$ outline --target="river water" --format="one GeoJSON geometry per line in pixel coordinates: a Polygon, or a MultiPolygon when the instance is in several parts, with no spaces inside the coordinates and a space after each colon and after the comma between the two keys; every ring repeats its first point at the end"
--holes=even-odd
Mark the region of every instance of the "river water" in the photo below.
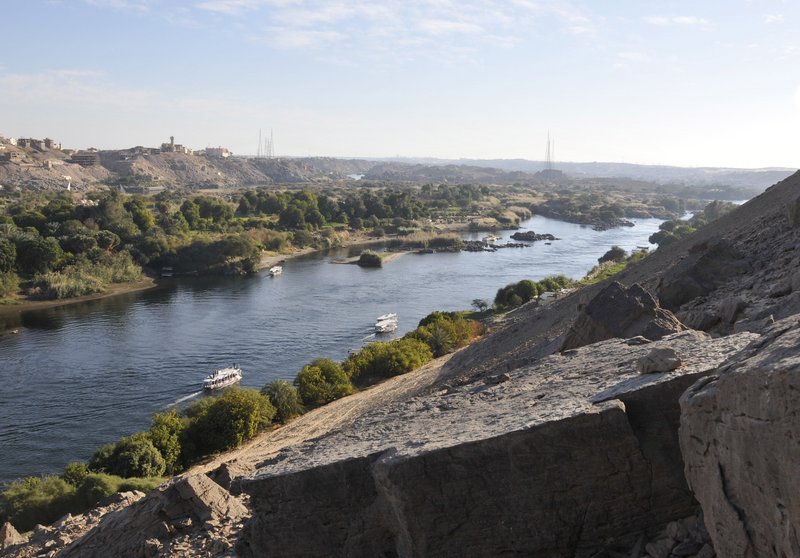
{"type": "MultiPolygon", "coordinates": [[[[15,322],[2,325],[18,328],[18,333],[0,333],[0,483],[29,474],[59,473],[67,462],[88,459],[100,445],[148,428],[151,414],[198,397],[201,380],[214,369],[236,363],[243,369],[243,386],[258,388],[276,378],[292,379],[303,365],[320,356],[343,360],[349,350],[375,338],[371,331],[376,316],[389,312],[399,313],[400,334],[412,329],[430,311],[468,309],[474,298],[493,299],[498,287],[526,278],[537,280],[557,273],[580,279],[613,244],[629,250],[645,244],[661,221],[653,219],[634,220],[637,226],[602,231],[537,216],[523,223],[521,229],[553,234],[560,239],[549,245],[539,241],[531,247],[476,253],[405,255],[376,270],[331,263],[331,259],[347,255],[347,250],[311,255],[286,262],[283,274],[273,279],[265,274],[247,278],[180,278],[150,290],[23,314],[15,322]]],[[[463,236],[479,239],[484,233],[463,236]]]]}

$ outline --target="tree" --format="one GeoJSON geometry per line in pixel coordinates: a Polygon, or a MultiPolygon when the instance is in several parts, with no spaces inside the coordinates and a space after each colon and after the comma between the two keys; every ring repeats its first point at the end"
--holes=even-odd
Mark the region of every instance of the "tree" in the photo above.
{"type": "Polygon", "coordinates": [[[304,228],[306,224],[305,217],[303,210],[295,205],[290,205],[279,214],[279,225],[284,228],[289,229],[300,229],[304,228]]]}
{"type": "Polygon", "coordinates": [[[304,403],[308,405],[321,405],[350,394],[354,391],[348,376],[339,364],[329,359],[322,358],[315,360],[301,369],[294,382],[304,403]]]}
{"type": "Polygon", "coordinates": [[[0,238],[0,273],[9,272],[13,269],[16,261],[17,253],[15,245],[9,240],[4,238],[0,238]]]}
{"type": "Polygon", "coordinates": [[[187,421],[181,419],[173,409],[165,413],[156,413],[152,418],[151,425],[148,435],[151,441],[161,454],[164,459],[166,472],[172,475],[181,455],[181,446],[180,442],[181,436],[187,425],[187,421]]]}
{"type": "Polygon", "coordinates": [[[304,410],[299,392],[291,383],[286,380],[279,379],[271,382],[262,388],[261,393],[267,396],[276,410],[275,418],[280,422],[284,424],[294,417],[303,414],[304,410]]]}
{"type": "Polygon", "coordinates": [[[382,267],[382,259],[380,255],[374,252],[370,251],[365,251],[361,253],[358,261],[358,265],[362,267],[382,267]]]}
{"type": "Polygon", "coordinates": [[[484,312],[489,306],[489,302],[484,299],[473,299],[473,300],[471,305],[476,308],[477,312],[484,312]]]}
{"type": "Polygon", "coordinates": [[[124,437],[117,442],[112,453],[108,459],[106,469],[108,473],[124,477],[155,477],[163,475],[166,469],[165,460],[146,433],[139,433],[130,436],[124,437]]]}
{"type": "Polygon", "coordinates": [[[615,245],[610,249],[602,256],[598,259],[598,263],[610,262],[619,262],[624,261],[627,256],[627,252],[622,248],[615,245]]]}
{"type": "Polygon", "coordinates": [[[25,235],[18,240],[16,247],[18,268],[25,272],[32,273],[46,273],[57,264],[58,260],[63,256],[63,252],[57,241],[53,237],[45,238],[38,235],[25,235]]]}
{"type": "Polygon", "coordinates": [[[235,387],[227,390],[204,410],[186,429],[184,437],[189,443],[191,456],[196,457],[237,447],[252,437],[260,430],[268,426],[276,411],[267,397],[252,389],[235,387]]]}

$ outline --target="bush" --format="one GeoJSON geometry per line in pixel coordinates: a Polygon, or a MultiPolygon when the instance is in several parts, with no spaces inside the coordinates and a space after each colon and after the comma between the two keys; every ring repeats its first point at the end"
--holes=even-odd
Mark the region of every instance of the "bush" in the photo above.
{"type": "Polygon", "coordinates": [[[357,353],[349,357],[343,364],[343,369],[352,380],[357,380],[362,385],[367,385],[381,379],[394,376],[408,372],[430,361],[433,357],[431,350],[425,342],[409,337],[389,342],[379,342],[370,344],[357,353]]]}
{"type": "Polygon", "coordinates": [[[61,476],[61,478],[70,484],[76,487],[80,485],[81,483],[90,473],[89,469],[86,463],[80,462],[73,462],[64,467],[64,471],[61,476]]]}
{"type": "Polygon", "coordinates": [[[276,410],[275,419],[284,424],[294,417],[303,414],[304,410],[299,392],[291,383],[286,380],[275,380],[266,385],[261,391],[263,395],[267,396],[276,410]]]}
{"type": "Polygon", "coordinates": [[[297,387],[303,402],[307,405],[321,405],[353,393],[353,387],[348,376],[339,364],[329,359],[315,359],[311,364],[304,366],[298,374],[294,382],[297,387]]]}
{"type": "Polygon", "coordinates": [[[381,257],[377,253],[370,251],[365,251],[361,253],[358,261],[358,265],[364,267],[382,267],[382,261],[381,257]]]}
{"type": "Polygon", "coordinates": [[[407,336],[425,342],[430,348],[434,357],[439,357],[449,353],[467,344],[475,334],[473,327],[474,322],[466,320],[460,314],[435,312],[422,320],[419,327],[407,336]]]}
{"type": "Polygon", "coordinates": [[[276,411],[267,397],[252,389],[235,387],[227,390],[210,404],[204,407],[204,411],[191,422],[184,432],[182,444],[186,460],[237,447],[252,437],[260,430],[268,426],[276,411]]]}
{"type": "Polygon", "coordinates": [[[150,430],[148,432],[148,436],[152,443],[158,450],[164,459],[166,472],[172,474],[181,457],[181,446],[180,441],[182,433],[187,426],[187,420],[183,419],[173,410],[165,413],[156,413],[152,418],[150,430]]]}
{"type": "Polygon", "coordinates": [[[19,289],[19,278],[14,272],[0,272],[0,297],[5,297],[15,294],[19,289]]]}
{"type": "Polygon", "coordinates": [[[116,444],[110,443],[102,446],[96,450],[90,459],[88,466],[89,470],[93,472],[106,472],[110,458],[114,451],[116,444]]]}
{"type": "Polygon", "coordinates": [[[627,256],[627,252],[622,248],[615,245],[610,249],[602,256],[598,259],[598,263],[602,264],[607,261],[618,262],[624,261],[627,256]]]}
{"type": "Polygon", "coordinates": [[[164,458],[146,433],[139,433],[123,438],[116,444],[106,463],[106,472],[122,477],[157,477],[165,474],[166,466],[164,458]]]}
{"type": "Polygon", "coordinates": [[[74,496],[76,492],[76,488],[60,477],[55,475],[49,475],[42,477],[29,477],[12,482],[2,494],[0,501],[8,514],[9,521],[19,530],[23,532],[30,530],[38,523],[49,524],[66,514],[75,510],[74,496]]]}
{"type": "Polygon", "coordinates": [[[162,483],[164,479],[159,477],[147,478],[131,478],[127,479],[103,473],[89,473],[79,486],[75,495],[73,507],[78,513],[94,506],[101,500],[115,493],[136,490],[148,492],[162,483]]]}

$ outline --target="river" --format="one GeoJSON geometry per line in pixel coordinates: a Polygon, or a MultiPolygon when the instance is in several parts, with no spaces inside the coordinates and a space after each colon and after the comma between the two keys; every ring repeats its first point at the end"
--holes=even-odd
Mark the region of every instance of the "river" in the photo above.
{"type": "MultiPolygon", "coordinates": [[[[400,334],[412,329],[430,311],[468,309],[474,298],[492,300],[499,287],[526,278],[537,280],[557,273],[580,279],[613,244],[629,250],[645,244],[661,221],[654,219],[633,220],[637,226],[598,232],[590,228],[536,216],[522,224],[521,229],[553,234],[560,239],[549,245],[539,241],[531,247],[476,253],[405,255],[376,270],[330,263],[332,258],[347,255],[347,250],[313,254],[286,262],[282,275],[272,278],[265,274],[247,278],[180,278],[150,290],[21,314],[17,334],[0,334],[0,483],[26,475],[60,472],[69,461],[87,460],[100,445],[148,428],[151,414],[200,396],[199,383],[212,369],[236,363],[243,369],[243,386],[258,388],[276,378],[292,379],[303,365],[320,356],[343,360],[349,350],[375,338],[371,331],[376,316],[389,312],[399,313],[400,334]]],[[[480,238],[483,234],[466,234],[464,238],[480,238]]],[[[504,243],[511,232],[502,233],[504,243]]]]}

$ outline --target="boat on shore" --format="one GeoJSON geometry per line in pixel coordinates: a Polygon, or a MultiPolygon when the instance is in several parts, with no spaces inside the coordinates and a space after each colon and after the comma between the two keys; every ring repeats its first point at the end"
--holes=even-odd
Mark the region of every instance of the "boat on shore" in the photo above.
{"type": "Polygon", "coordinates": [[[202,387],[204,391],[212,391],[225,388],[233,385],[239,382],[242,377],[242,370],[234,364],[233,366],[216,370],[214,373],[206,377],[203,381],[202,387]]]}
{"type": "Polygon", "coordinates": [[[398,329],[398,318],[396,313],[389,313],[378,317],[375,324],[374,328],[377,333],[387,333],[395,331],[398,329]]]}
{"type": "Polygon", "coordinates": [[[270,267],[269,270],[269,275],[273,277],[274,277],[281,274],[283,267],[279,265],[275,265],[277,266],[270,267]]]}

